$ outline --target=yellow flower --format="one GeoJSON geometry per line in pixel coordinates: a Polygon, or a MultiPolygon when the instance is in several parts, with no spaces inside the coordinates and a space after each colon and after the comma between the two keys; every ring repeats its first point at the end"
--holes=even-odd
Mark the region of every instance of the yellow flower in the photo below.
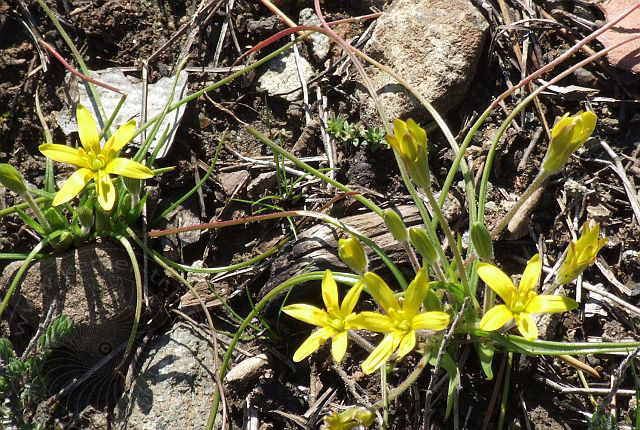
{"type": "Polygon", "coordinates": [[[364,372],[370,374],[381,366],[392,354],[397,349],[398,360],[403,357],[414,349],[416,342],[415,330],[441,330],[449,325],[449,315],[443,312],[435,311],[420,313],[420,309],[427,294],[429,288],[426,268],[422,268],[406,290],[403,303],[400,305],[393,292],[385,282],[375,273],[369,272],[364,275],[364,281],[368,291],[379,305],[385,310],[385,315],[373,312],[361,312],[355,319],[354,326],[376,332],[388,333],[381,342],[361,365],[364,372]]]}
{"type": "Polygon", "coordinates": [[[306,339],[293,356],[293,361],[298,362],[302,360],[318,349],[327,339],[332,338],[332,355],[336,362],[340,362],[344,356],[347,348],[348,336],[348,330],[354,327],[352,323],[355,316],[353,310],[358,300],[363,287],[362,281],[357,282],[348,292],[340,306],[339,302],[337,285],[330,270],[326,270],[322,282],[322,294],[324,303],[326,307],[326,311],[307,304],[295,304],[284,307],[282,311],[298,320],[321,327],[306,339]]]}
{"type": "Polygon", "coordinates": [[[598,252],[608,242],[607,238],[599,239],[599,225],[597,222],[594,227],[590,229],[589,222],[584,222],[582,233],[578,240],[569,244],[567,255],[556,276],[557,285],[563,285],[571,282],[579,276],[587,267],[595,262],[598,252]]]}
{"type": "Polygon", "coordinates": [[[132,138],[136,128],[135,120],[131,120],[119,128],[108,140],[103,148],[100,147],[99,134],[95,123],[89,111],[79,104],[76,111],[79,137],[83,148],[76,149],[57,144],[46,144],[40,145],[39,150],[47,157],[55,161],[76,165],[80,168],[70,176],[55,196],[52,205],[56,206],[71,200],[82,191],[88,182],[94,179],[99,204],[105,211],[109,211],[113,208],[116,197],[116,192],[109,175],[114,174],[136,179],[146,179],[153,176],[153,172],[147,167],[137,162],[124,158],[115,157],[118,153],[132,138]]]}
{"type": "Polygon", "coordinates": [[[394,135],[386,135],[386,140],[393,149],[403,161],[412,180],[422,187],[428,187],[430,182],[428,162],[428,152],[426,131],[420,127],[411,119],[405,122],[397,118],[394,122],[394,135]]]}
{"type": "Polygon", "coordinates": [[[580,112],[570,117],[568,113],[563,116],[552,129],[552,134],[551,141],[541,167],[549,174],[554,174],[560,171],[570,156],[585,143],[594,131],[597,121],[597,116],[591,111],[580,112]]]}
{"type": "Polygon", "coordinates": [[[499,269],[491,264],[483,263],[478,263],[478,274],[485,283],[501,297],[505,304],[498,305],[492,308],[485,314],[480,322],[480,329],[490,331],[499,329],[506,323],[515,319],[519,332],[528,340],[535,340],[538,336],[538,330],[530,314],[541,313],[551,313],[568,311],[577,308],[578,304],[572,299],[566,297],[551,295],[540,295],[535,292],[541,274],[542,264],[539,254],[536,254],[528,263],[517,289],[509,277],[499,269]]]}

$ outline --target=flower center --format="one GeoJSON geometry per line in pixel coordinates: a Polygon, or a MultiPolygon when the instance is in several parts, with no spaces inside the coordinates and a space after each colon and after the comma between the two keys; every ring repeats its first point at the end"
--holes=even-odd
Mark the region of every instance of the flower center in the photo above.
{"type": "Polygon", "coordinates": [[[345,330],[345,321],[341,319],[336,319],[338,318],[331,320],[331,327],[340,332],[345,330]]]}
{"type": "Polygon", "coordinates": [[[411,328],[411,322],[407,318],[405,312],[401,310],[399,312],[393,308],[389,308],[387,312],[389,316],[393,321],[393,325],[394,329],[403,332],[408,332],[411,328]]]}

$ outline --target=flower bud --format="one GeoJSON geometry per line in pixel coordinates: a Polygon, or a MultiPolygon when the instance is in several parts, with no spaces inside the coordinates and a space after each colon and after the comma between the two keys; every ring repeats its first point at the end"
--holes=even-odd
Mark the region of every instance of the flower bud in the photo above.
{"type": "Polygon", "coordinates": [[[435,262],[437,258],[437,254],[435,249],[431,241],[430,241],[424,228],[420,227],[410,227],[409,230],[409,237],[410,241],[413,246],[422,256],[427,262],[431,263],[435,262]]]}
{"type": "Polygon", "coordinates": [[[597,121],[597,116],[591,111],[580,112],[573,116],[566,114],[556,123],[552,130],[551,142],[550,143],[542,165],[542,169],[549,174],[554,174],[560,171],[571,155],[585,143],[594,131],[597,121]]]}
{"type": "Polygon", "coordinates": [[[9,164],[4,163],[0,163],[0,184],[1,184],[8,189],[18,194],[23,194],[27,192],[25,182],[23,177],[19,171],[9,164]]]}
{"type": "Polygon", "coordinates": [[[408,239],[407,229],[399,214],[391,209],[386,209],[383,214],[383,218],[386,226],[389,231],[400,244],[408,239]]]}
{"type": "Polygon", "coordinates": [[[595,262],[599,250],[606,245],[608,238],[599,239],[599,224],[596,223],[594,227],[590,229],[589,222],[585,222],[580,238],[576,241],[572,241],[569,245],[567,255],[556,275],[556,284],[563,285],[573,281],[589,266],[595,262]]]}
{"type": "Polygon", "coordinates": [[[493,260],[494,256],[493,242],[490,233],[484,224],[480,222],[474,222],[470,231],[470,237],[477,254],[482,260],[489,261],[493,260]]]}
{"type": "Polygon", "coordinates": [[[386,135],[386,140],[404,163],[410,176],[415,183],[424,188],[430,186],[430,176],[428,162],[428,149],[426,131],[419,126],[411,119],[405,122],[397,118],[394,122],[394,135],[386,135]]]}
{"type": "Polygon", "coordinates": [[[366,272],[368,263],[366,254],[359,240],[356,237],[352,236],[350,238],[340,239],[338,243],[338,252],[339,258],[355,272],[359,274],[362,274],[366,272]]]}
{"type": "Polygon", "coordinates": [[[348,430],[360,427],[368,427],[373,424],[375,416],[370,410],[362,407],[351,407],[339,413],[336,412],[324,417],[325,427],[328,430],[348,430]]]}

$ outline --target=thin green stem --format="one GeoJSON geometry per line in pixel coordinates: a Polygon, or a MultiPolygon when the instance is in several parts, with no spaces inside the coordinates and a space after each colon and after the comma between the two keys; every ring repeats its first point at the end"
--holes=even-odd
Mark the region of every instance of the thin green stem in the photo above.
{"type": "Polygon", "coordinates": [[[466,272],[464,263],[461,256],[456,240],[452,233],[444,216],[430,188],[425,186],[424,191],[431,206],[432,206],[433,212],[443,231],[448,242],[456,263],[458,273],[462,284],[468,297],[472,300],[473,307],[477,309],[479,305],[477,299],[470,289],[469,283],[466,272]]]}
{"type": "Polygon", "coordinates": [[[498,238],[500,234],[508,224],[525,202],[531,197],[534,192],[538,190],[548,176],[547,172],[544,170],[540,170],[540,171],[534,180],[525,191],[522,196],[519,197],[517,201],[502,219],[499,223],[491,232],[491,236],[494,240],[498,238]]]}
{"type": "Polygon", "coordinates": [[[247,131],[257,139],[266,145],[270,147],[273,151],[278,153],[288,159],[301,168],[320,179],[347,193],[354,193],[353,198],[381,217],[383,216],[383,210],[371,201],[360,194],[356,193],[346,186],[322,173],[299,159],[294,155],[286,150],[252,127],[247,127],[247,131]]]}
{"type": "Polygon", "coordinates": [[[20,282],[24,274],[28,268],[31,262],[38,254],[44,247],[48,243],[48,239],[45,238],[35,246],[27,256],[18,270],[10,285],[0,306],[0,317],[3,315],[4,311],[8,305],[11,297],[14,291],[20,282]]]}
{"type": "Polygon", "coordinates": [[[118,369],[126,363],[129,354],[132,348],[136,336],[141,314],[142,306],[142,292],[143,288],[142,279],[136,256],[130,242],[128,241],[126,237],[120,236],[115,237],[118,239],[125,249],[130,259],[133,271],[136,288],[136,304],[133,323],[127,345],[121,362],[116,369],[118,369]]]}
{"type": "Polygon", "coordinates": [[[507,362],[505,371],[505,375],[503,383],[503,387],[501,400],[499,420],[497,429],[502,430],[504,427],[504,420],[505,422],[507,403],[509,394],[510,382],[511,371],[513,356],[513,352],[508,352],[507,358],[507,362]]]}
{"type": "MultiPolygon", "coordinates": [[[[24,209],[31,206],[26,202],[21,203],[4,209],[0,210],[0,218],[11,214],[16,213],[17,209],[24,209]]],[[[32,200],[36,203],[40,203],[45,202],[51,200],[50,198],[46,197],[39,197],[32,200]]]]}
{"type": "Polygon", "coordinates": [[[31,195],[29,190],[27,188],[23,195],[29,207],[31,208],[39,222],[48,234],[52,231],[52,230],[50,225],[46,219],[35,201],[31,195]]]}

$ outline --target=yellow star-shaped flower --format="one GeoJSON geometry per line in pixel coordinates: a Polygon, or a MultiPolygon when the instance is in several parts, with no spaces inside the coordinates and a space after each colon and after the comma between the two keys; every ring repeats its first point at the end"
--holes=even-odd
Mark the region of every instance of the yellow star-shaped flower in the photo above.
{"type": "Polygon", "coordinates": [[[348,330],[353,328],[352,321],[356,315],[353,311],[364,285],[360,280],[350,289],[340,305],[337,285],[330,270],[326,270],[322,282],[322,295],[326,310],[305,304],[295,304],[284,307],[283,312],[304,322],[321,327],[307,338],[294,354],[293,361],[298,362],[302,360],[318,349],[324,342],[331,338],[332,342],[331,352],[335,361],[340,362],[346,353],[348,341],[348,330]]]}
{"type": "Polygon", "coordinates": [[[552,295],[540,295],[535,292],[541,274],[542,264],[540,256],[536,254],[528,263],[517,289],[509,277],[502,271],[495,266],[487,263],[478,263],[478,275],[488,286],[500,296],[504,303],[491,308],[483,317],[480,322],[480,330],[491,331],[501,328],[505,323],[515,319],[519,331],[526,340],[535,340],[538,336],[538,330],[531,315],[538,313],[551,313],[568,311],[577,308],[578,304],[572,298],[552,295]]]}
{"type": "Polygon", "coordinates": [[[88,182],[94,179],[99,204],[105,211],[109,211],[113,208],[116,197],[116,191],[109,175],[113,174],[136,179],[146,179],[152,177],[154,173],[147,167],[130,159],[115,157],[118,153],[132,138],[136,128],[135,120],[131,120],[119,128],[108,140],[102,149],[100,145],[99,133],[93,118],[88,110],[79,104],[76,111],[79,137],[82,147],[77,149],[57,144],[46,144],[40,145],[39,150],[47,157],[55,161],[76,165],[80,168],[69,177],[55,196],[52,205],[56,206],[71,200],[82,191],[88,182]]]}
{"type": "Polygon", "coordinates": [[[377,332],[388,333],[361,366],[365,374],[370,374],[381,366],[393,353],[397,348],[397,356],[399,360],[414,349],[416,342],[416,330],[442,330],[448,326],[450,317],[447,313],[436,311],[420,312],[424,300],[428,292],[429,286],[426,268],[422,268],[408,287],[405,293],[402,305],[400,305],[393,292],[385,282],[377,274],[370,272],[366,273],[363,278],[368,291],[376,301],[385,311],[385,315],[374,312],[361,312],[355,319],[354,324],[359,328],[377,332]]]}
{"type": "Polygon", "coordinates": [[[572,241],[569,245],[567,255],[556,276],[558,285],[564,285],[574,280],[589,266],[594,263],[601,248],[605,246],[608,241],[607,237],[599,239],[599,225],[597,222],[594,227],[590,229],[589,222],[585,222],[580,238],[576,241],[572,241]]]}

